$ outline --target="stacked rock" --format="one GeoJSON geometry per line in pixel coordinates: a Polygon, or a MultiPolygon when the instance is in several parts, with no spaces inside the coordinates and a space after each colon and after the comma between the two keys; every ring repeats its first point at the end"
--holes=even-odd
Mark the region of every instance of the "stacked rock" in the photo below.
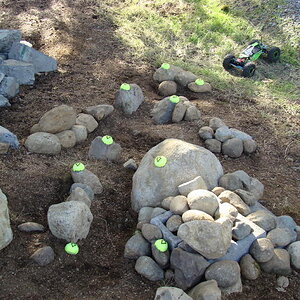
{"type": "Polygon", "coordinates": [[[250,154],[256,151],[257,147],[256,143],[251,136],[241,131],[234,128],[229,128],[221,119],[217,118],[212,118],[209,122],[209,126],[205,126],[200,128],[199,132],[199,136],[205,141],[205,145],[207,149],[214,153],[222,153],[232,158],[236,158],[240,157],[243,153],[250,154]]]}
{"type": "Polygon", "coordinates": [[[159,88],[158,86],[159,93],[163,96],[168,96],[176,94],[179,86],[183,88],[186,88],[193,92],[198,93],[211,92],[212,89],[210,84],[205,82],[201,79],[191,72],[183,70],[182,68],[165,63],[163,63],[160,68],[157,69],[153,75],[153,79],[159,83],[159,88]]]}
{"type": "Polygon", "coordinates": [[[163,99],[156,103],[156,104],[152,110],[151,113],[153,119],[156,124],[164,124],[172,122],[177,123],[183,120],[188,121],[192,121],[201,119],[201,113],[197,107],[185,97],[181,96],[172,95],[163,99]]]}

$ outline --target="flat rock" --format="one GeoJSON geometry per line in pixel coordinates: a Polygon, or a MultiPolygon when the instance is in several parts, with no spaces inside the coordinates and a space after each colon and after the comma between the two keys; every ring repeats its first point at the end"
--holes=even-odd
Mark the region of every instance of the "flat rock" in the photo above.
{"type": "Polygon", "coordinates": [[[71,171],[71,175],[74,182],[75,183],[79,183],[89,185],[92,189],[95,195],[96,194],[101,194],[103,191],[103,187],[99,179],[95,174],[90,171],[86,169],[82,170],[84,171],[77,172],[71,171]]]}
{"type": "Polygon", "coordinates": [[[18,226],[18,230],[24,232],[43,232],[45,229],[46,228],[42,225],[35,222],[25,222],[27,223],[23,223],[19,225],[18,226]]]}
{"type": "Polygon", "coordinates": [[[231,128],[230,130],[232,134],[232,136],[239,139],[243,141],[249,140],[253,140],[251,136],[241,131],[234,128],[231,128]]]}
{"type": "Polygon", "coordinates": [[[114,111],[114,107],[111,105],[104,104],[100,105],[90,106],[84,109],[84,112],[91,115],[98,121],[99,121],[105,118],[114,111]]]}
{"type": "Polygon", "coordinates": [[[0,251],[4,248],[9,245],[13,238],[13,233],[11,229],[10,222],[8,206],[7,198],[5,194],[3,193],[1,189],[0,190],[0,233],[1,231],[0,240],[0,251]]]}
{"type": "Polygon", "coordinates": [[[175,287],[161,287],[157,289],[156,294],[154,300],[193,300],[193,298],[192,298],[186,294],[183,290],[175,287]]]}
{"type": "Polygon", "coordinates": [[[96,121],[94,117],[88,114],[86,114],[80,113],[76,118],[76,122],[75,120],[76,125],[82,125],[86,127],[88,133],[90,133],[94,131],[98,126],[98,122],[96,121]]]}
{"type": "Polygon", "coordinates": [[[215,139],[216,139],[221,142],[225,142],[227,140],[232,138],[233,137],[231,132],[229,128],[227,128],[229,127],[225,125],[223,126],[222,126],[216,129],[215,134],[215,139]]]}
{"type": "Polygon", "coordinates": [[[142,234],[145,239],[149,242],[153,242],[157,240],[162,238],[162,234],[161,230],[157,226],[147,223],[142,226],[142,234]]]}
{"type": "Polygon", "coordinates": [[[247,216],[247,218],[265,230],[265,231],[269,231],[275,228],[276,226],[276,217],[267,211],[265,210],[259,210],[257,211],[252,213],[247,216]]]}
{"type": "Polygon", "coordinates": [[[53,249],[49,246],[45,246],[45,247],[39,249],[32,254],[30,258],[31,259],[41,266],[45,266],[49,264],[53,261],[54,261],[54,253],[53,249]]]}
{"type": "Polygon", "coordinates": [[[75,146],[76,142],[76,138],[75,133],[71,130],[66,130],[56,134],[60,142],[62,147],[65,148],[71,148],[75,146]]]}
{"type": "Polygon", "coordinates": [[[151,247],[149,242],[143,237],[141,233],[138,232],[132,236],[127,242],[125,246],[124,255],[125,258],[133,259],[137,259],[142,256],[146,256],[150,255],[151,251],[151,247]]]}
{"type": "Polygon", "coordinates": [[[203,300],[221,300],[221,291],[218,286],[216,280],[209,280],[200,283],[193,288],[189,293],[189,296],[193,297],[192,298],[192,299],[203,300]]]}
{"type": "Polygon", "coordinates": [[[248,280],[256,280],[259,276],[261,272],[259,266],[250,254],[245,254],[240,261],[240,265],[241,273],[242,277],[248,280]]]}
{"type": "Polygon", "coordinates": [[[168,96],[175,95],[177,91],[177,85],[175,81],[164,81],[160,83],[158,89],[159,94],[165,97],[166,96],[168,96]]]}
{"type": "Polygon", "coordinates": [[[138,273],[146,278],[151,281],[156,281],[163,280],[164,278],[164,272],[155,261],[151,258],[147,256],[142,256],[137,259],[135,266],[135,269],[138,273]]]}
{"type": "Polygon", "coordinates": [[[193,179],[178,186],[178,189],[181,195],[187,196],[189,193],[195,190],[202,189],[207,190],[207,186],[205,182],[201,176],[198,176],[193,179]]]}
{"type": "Polygon", "coordinates": [[[166,223],[166,227],[172,232],[177,232],[179,227],[183,222],[181,216],[179,215],[174,215],[172,216],[168,219],[166,223]]]}
{"type": "Polygon", "coordinates": [[[190,71],[186,71],[182,70],[182,71],[177,73],[174,78],[177,83],[184,87],[187,87],[189,83],[194,82],[197,78],[197,76],[191,72],[190,71]]]}
{"type": "Polygon", "coordinates": [[[60,153],[61,149],[61,144],[59,138],[55,135],[50,133],[44,132],[39,132],[32,134],[27,138],[25,142],[25,146],[29,152],[44,154],[56,155],[56,154],[60,153]]]}

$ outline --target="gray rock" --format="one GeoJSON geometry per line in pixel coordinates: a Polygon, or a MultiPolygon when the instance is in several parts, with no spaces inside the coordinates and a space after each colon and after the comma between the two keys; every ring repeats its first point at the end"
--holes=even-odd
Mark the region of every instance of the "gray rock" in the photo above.
{"type": "Polygon", "coordinates": [[[174,197],[170,203],[170,211],[171,211],[175,214],[181,215],[188,210],[189,210],[188,202],[186,197],[182,195],[181,195],[174,197]]]}
{"type": "Polygon", "coordinates": [[[234,128],[231,128],[230,130],[232,134],[232,136],[239,139],[243,141],[249,140],[253,140],[251,136],[241,131],[234,128]]]}
{"type": "Polygon", "coordinates": [[[93,215],[87,205],[79,201],[68,201],[57,204],[51,205],[49,208],[47,216],[48,220],[49,228],[52,234],[58,238],[66,240],[66,241],[76,243],[80,239],[86,238],[89,232],[90,226],[93,219],[93,215]]]}
{"type": "Polygon", "coordinates": [[[149,223],[151,219],[152,214],[154,209],[153,207],[144,207],[140,209],[138,217],[138,222],[140,222],[149,223]]]}
{"type": "Polygon", "coordinates": [[[0,127],[0,142],[3,143],[9,144],[12,148],[18,148],[19,146],[19,142],[16,136],[12,132],[5,128],[1,126],[0,127]]]}
{"type": "Polygon", "coordinates": [[[231,138],[227,140],[222,144],[222,153],[225,155],[227,155],[232,158],[237,158],[241,156],[243,152],[243,141],[237,138],[231,138]]]}
{"type": "Polygon", "coordinates": [[[174,81],[175,77],[175,75],[179,72],[183,71],[181,68],[176,66],[170,65],[170,68],[168,69],[158,68],[153,75],[153,79],[156,81],[160,82],[167,81],[174,81]]]}
{"type": "Polygon", "coordinates": [[[53,249],[49,246],[46,246],[41,248],[36,251],[31,255],[30,259],[34,260],[37,264],[41,266],[45,266],[51,263],[54,259],[54,253],[53,249]]]}
{"type": "Polygon", "coordinates": [[[31,127],[30,132],[30,134],[37,133],[37,132],[41,132],[41,130],[39,126],[39,124],[35,124],[31,127]]]}
{"type": "Polygon", "coordinates": [[[227,126],[226,125],[220,118],[214,117],[210,119],[209,123],[209,127],[210,127],[215,131],[219,128],[223,126],[227,126]]]}
{"type": "Polygon", "coordinates": [[[244,140],[243,143],[243,150],[245,154],[251,154],[255,152],[257,148],[257,144],[254,140],[250,139],[248,140],[244,140]]]}
{"type": "Polygon", "coordinates": [[[259,266],[250,254],[245,254],[247,255],[243,256],[240,262],[240,266],[241,272],[242,277],[248,280],[256,280],[259,276],[261,272],[259,266]]]}
{"type": "Polygon", "coordinates": [[[242,282],[240,277],[237,282],[233,285],[229,287],[225,288],[221,288],[221,292],[226,295],[233,293],[241,293],[242,291],[242,282]]]}
{"type": "Polygon", "coordinates": [[[221,165],[217,158],[210,152],[204,148],[175,139],[167,139],[148,151],[142,160],[137,170],[133,176],[133,184],[131,198],[132,208],[137,211],[142,207],[147,206],[156,206],[160,205],[163,199],[169,196],[174,196],[178,195],[178,186],[193,179],[197,176],[201,176],[209,189],[216,186],[219,178],[224,173],[221,165]],[[162,168],[155,167],[153,160],[158,155],[162,155],[168,158],[166,166],[162,168]]]}
{"type": "Polygon", "coordinates": [[[154,259],[158,264],[161,268],[166,269],[169,265],[170,258],[170,254],[169,250],[168,250],[164,252],[159,251],[153,243],[151,246],[152,257],[154,258],[154,259]]]}
{"type": "Polygon", "coordinates": [[[172,200],[174,197],[166,197],[161,203],[162,208],[167,209],[165,210],[169,210],[170,208],[170,204],[172,200]]]}
{"type": "Polygon", "coordinates": [[[193,288],[189,293],[190,294],[188,295],[192,297],[192,299],[203,300],[221,300],[221,291],[218,286],[216,281],[214,280],[209,280],[200,283],[193,288]]]}
{"type": "Polygon", "coordinates": [[[164,209],[159,207],[155,207],[153,210],[151,215],[151,219],[156,217],[157,216],[158,216],[165,213],[167,211],[164,209]]]}
{"type": "Polygon", "coordinates": [[[290,253],[291,262],[292,266],[296,269],[300,269],[300,241],[296,241],[289,245],[289,247],[287,248],[289,255],[290,253]]]}
{"type": "Polygon", "coordinates": [[[198,133],[201,139],[202,138],[203,140],[212,139],[214,136],[214,132],[212,128],[207,126],[205,126],[200,128],[198,133]]]}
{"type": "Polygon", "coordinates": [[[276,229],[272,229],[267,235],[267,238],[271,241],[275,248],[280,247],[284,247],[290,244],[292,240],[292,238],[289,229],[285,228],[274,228],[276,229]]]}
{"type": "Polygon", "coordinates": [[[161,230],[157,226],[147,223],[142,226],[142,234],[145,239],[150,242],[153,242],[157,240],[162,238],[162,234],[161,230]]]}
{"type": "Polygon", "coordinates": [[[276,221],[277,223],[277,228],[284,228],[288,230],[291,237],[291,242],[293,242],[297,240],[297,233],[296,231],[297,225],[294,220],[290,216],[285,215],[277,217],[276,221]]]}
{"type": "Polygon", "coordinates": [[[165,98],[156,103],[152,111],[151,112],[153,119],[156,124],[165,124],[169,122],[171,122],[173,114],[174,109],[176,105],[176,104],[171,102],[169,99],[169,97],[168,97],[166,98],[165,98]]]}
{"type": "Polygon", "coordinates": [[[209,83],[205,83],[202,85],[198,85],[194,82],[192,82],[188,84],[188,90],[189,88],[192,92],[199,93],[203,93],[210,92],[212,91],[212,87],[211,86],[209,83]]]}
{"type": "Polygon", "coordinates": [[[115,99],[115,106],[122,109],[123,112],[130,115],[137,110],[144,100],[144,96],[142,91],[140,87],[136,84],[130,84],[130,90],[124,90],[120,89],[116,92],[115,99]]]}
{"type": "Polygon", "coordinates": [[[184,71],[182,71],[177,73],[174,78],[177,83],[184,87],[188,86],[189,83],[194,82],[197,78],[197,76],[191,72],[182,70],[184,71]]]}
{"type": "Polygon", "coordinates": [[[0,53],[5,53],[6,55],[9,51],[11,47],[14,42],[19,42],[21,39],[21,33],[19,30],[15,30],[3,29],[1,30],[0,31],[0,53]]]}
{"type": "Polygon", "coordinates": [[[277,279],[277,286],[283,288],[285,288],[289,286],[289,279],[287,277],[283,276],[279,276],[277,279]]]}
{"type": "Polygon", "coordinates": [[[84,142],[87,138],[88,133],[86,127],[82,125],[73,125],[71,129],[74,133],[75,135],[76,143],[80,143],[84,142]]]}
{"type": "Polygon", "coordinates": [[[183,222],[181,216],[179,215],[174,215],[172,216],[168,219],[166,223],[166,227],[172,232],[177,232],[177,231],[179,227],[183,222]]]}
{"type": "Polygon", "coordinates": [[[217,219],[223,217],[227,217],[234,222],[238,214],[238,210],[232,205],[229,203],[225,202],[220,204],[219,205],[219,206],[215,213],[215,218],[217,219]]]}
{"type": "Polygon", "coordinates": [[[252,213],[247,216],[248,219],[256,224],[262,228],[266,231],[269,231],[275,228],[276,226],[276,217],[267,211],[265,210],[259,210],[257,211],[252,213]]]}
{"type": "Polygon", "coordinates": [[[0,95],[0,107],[10,107],[11,105],[8,99],[6,98],[2,95],[0,95]]]}
{"type": "Polygon", "coordinates": [[[201,113],[197,107],[193,105],[194,106],[189,106],[186,111],[184,118],[185,121],[190,121],[199,120],[201,117],[201,113]]]}
{"type": "Polygon", "coordinates": [[[76,114],[75,110],[71,107],[66,105],[61,105],[56,107],[55,107],[49,111],[44,114],[41,118],[38,124],[39,124],[40,129],[42,132],[55,133],[70,129],[75,124],[76,118],[76,114]]]}
{"type": "Polygon", "coordinates": [[[0,154],[6,154],[8,152],[10,145],[6,143],[1,143],[0,141],[0,154]]]}
{"type": "Polygon", "coordinates": [[[255,205],[258,200],[256,196],[252,193],[241,189],[238,189],[234,191],[245,203],[249,206],[255,205]]]}
{"type": "Polygon", "coordinates": [[[91,115],[98,121],[99,121],[105,118],[114,111],[114,107],[111,105],[104,104],[102,105],[98,105],[92,106],[85,108],[84,112],[91,115]]]}
{"type": "Polygon", "coordinates": [[[154,300],[194,300],[189,296],[181,289],[174,287],[161,287],[157,289],[156,294],[154,300]]]}
{"type": "Polygon", "coordinates": [[[216,129],[215,133],[215,137],[218,141],[222,142],[226,142],[225,141],[232,138],[233,137],[231,132],[229,128],[227,128],[229,127],[225,125],[223,126],[222,126],[216,129]]]}
{"type": "Polygon", "coordinates": [[[9,52],[8,57],[11,59],[16,59],[14,60],[22,61],[33,64],[35,72],[35,73],[42,72],[49,72],[57,70],[57,63],[55,59],[40,52],[31,47],[19,42],[14,42],[9,52]]]}
{"type": "Polygon", "coordinates": [[[35,71],[33,64],[28,63],[10,59],[3,61],[0,65],[0,72],[4,73],[6,76],[11,77],[15,77],[19,85],[20,84],[27,85],[31,85],[34,83],[35,79],[34,75],[35,71]]]}
{"type": "Polygon", "coordinates": [[[251,233],[252,229],[250,225],[240,221],[237,221],[234,226],[232,230],[232,235],[235,240],[239,240],[243,239],[251,233]]]}
{"type": "Polygon", "coordinates": [[[56,135],[58,138],[62,147],[65,148],[71,148],[75,146],[76,142],[76,138],[75,133],[71,130],[66,130],[61,132],[56,134],[56,135]]]}
{"type": "Polygon", "coordinates": [[[156,281],[163,280],[164,278],[164,272],[155,261],[151,258],[147,256],[142,256],[137,259],[135,266],[135,269],[138,273],[146,278],[151,281],[156,281]]]}
{"type": "Polygon", "coordinates": [[[181,195],[187,196],[192,191],[200,189],[207,190],[207,186],[205,182],[201,176],[198,176],[193,179],[178,186],[178,189],[181,195]]]}
{"type": "Polygon", "coordinates": [[[174,277],[175,275],[173,270],[169,269],[168,268],[165,272],[165,280],[170,281],[174,281],[174,277]]]}
{"type": "Polygon", "coordinates": [[[268,261],[263,263],[259,263],[263,271],[267,273],[273,273],[279,275],[283,275],[285,276],[290,274],[292,270],[291,271],[290,262],[290,256],[288,251],[284,249],[276,248],[278,249],[274,249],[274,254],[272,258],[268,261]]]}
{"type": "Polygon", "coordinates": [[[187,197],[187,201],[190,208],[193,209],[200,210],[212,216],[214,215],[219,205],[219,202],[217,196],[213,193],[209,191],[200,189],[199,190],[195,190],[189,193],[187,197]]]}
{"type": "Polygon", "coordinates": [[[66,201],[81,201],[81,202],[86,204],[90,209],[91,205],[91,200],[83,189],[79,187],[76,187],[72,192],[69,197],[68,197],[66,201]]]}
{"type": "Polygon", "coordinates": [[[0,190],[0,233],[1,231],[0,240],[0,251],[4,248],[9,245],[13,238],[13,233],[10,226],[10,222],[8,206],[7,199],[6,195],[3,193],[1,189],[0,190]]]}
{"type": "Polygon", "coordinates": [[[172,251],[170,260],[171,266],[175,271],[175,280],[178,286],[184,290],[195,285],[200,282],[202,278],[205,271],[210,264],[201,255],[189,253],[179,248],[177,248],[172,251]]]}
{"type": "Polygon", "coordinates": [[[71,194],[74,190],[78,187],[84,190],[87,195],[90,199],[92,202],[94,199],[94,193],[92,189],[89,185],[80,183],[73,183],[71,186],[69,193],[71,194]]]}
{"type": "Polygon", "coordinates": [[[15,77],[4,77],[0,85],[0,94],[9,99],[10,99],[16,96],[19,92],[19,85],[15,77]]]}
{"type": "Polygon", "coordinates": [[[56,154],[60,153],[61,149],[61,145],[60,141],[56,135],[50,133],[44,132],[39,132],[32,134],[27,138],[25,142],[25,146],[29,152],[44,154],[56,155],[56,154]]]}
{"type": "Polygon", "coordinates": [[[95,174],[90,171],[86,169],[82,170],[84,171],[77,172],[71,171],[72,178],[74,182],[75,183],[79,183],[89,185],[95,194],[101,194],[103,191],[103,187],[99,179],[95,174]]]}
{"type": "Polygon", "coordinates": [[[165,97],[166,96],[168,96],[175,95],[177,91],[177,85],[175,81],[164,81],[160,83],[158,89],[159,94],[165,97]]]}
{"type": "Polygon", "coordinates": [[[203,220],[214,221],[214,220],[211,215],[208,214],[202,211],[194,209],[193,209],[186,211],[182,216],[182,220],[184,223],[197,220],[203,220]]]}
{"type": "Polygon", "coordinates": [[[222,187],[216,187],[212,189],[212,192],[217,196],[218,196],[223,192],[226,190],[222,187]]]}
{"type": "Polygon", "coordinates": [[[127,242],[125,246],[124,255],[125,258],[133,259],[137,259],[142,256],[146,256],[150,255],[151,251],[151,248],[150,243],[145,240],[141,233],[137,232],[139,233],[134,234],[127,242]]]}
{"type": "Polygon", "coordinates": [[[224,189],[233,191],[239,189],[243,189],[243,184],[241,180],[236,176],[231,173],[230,173],[223,175],[219,180],[219,186],[224,188],[224,189]]]}
{"type": "Polygon", "coordinates": [[[27,223],[23,223],[19,225],[18,226],[18,230],[24,232],[41,232],[45,231],[45,227],[42,225],[35,222],[25,222],[27,223]]]}
{"type": "Polygon", "coordinates": [[[222,145],[223,144],[219,141],[215,139],[209,139],[205,140],[205,147],[210,151],[214,153],[221,153],[222,145]]]}
{"type": "Polygon", "coordinates": [[[257,262],[262,263],[270,261],[274,255],[274,247],[272,243],[269,239],[265,238],[260,238],[253,242],[253,243],[250,248],[250,253],[254,258],[257,262]]]}
{"type": "Polygon", "coordinates": [[[177,123],[183,120],[184,117],[187,110],[187,106],[181,101],[180,102],[176,104],[172,113],[172,121],[173,123],[177,123]]]}
{"type": "Polygon", "coordinates": [[[76,125],[82,125],[86,127],[88,133],[90,133],[94,131],[98,126],[98,122],[94,119],[94,117],[88,114],[86,114],[80,113],[76,118],[76,122],[75,120],[76,125]]]}
{"type": "Polygon", "coordinates": [[[119,143],[113,142],[113,143],[109,145],[105,144],[102,140],[102,136],[97,136],[92,142],[90,146],[88,155],[89,159],[91,159],[117,161],[119,160],[121,156],[122,148],[119,143]]]}
{"type": "Polygon", "coordinates": [[[137,169],[137,165],[135,161],[136,160],[130,159],[124,163],[123,166],[124,168],[129,169],[135,170],[137,169]]]}

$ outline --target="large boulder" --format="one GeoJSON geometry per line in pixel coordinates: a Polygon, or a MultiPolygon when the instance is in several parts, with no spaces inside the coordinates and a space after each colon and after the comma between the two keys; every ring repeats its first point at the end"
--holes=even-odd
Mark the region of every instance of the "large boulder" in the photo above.
{"type": "Polygon", "coordinates": [[[4,248],[11,242],[13,238],[13,234],[10,225],[10,221],[8,208],[7,203],[7,198],[5,194],[0,190],[0,250],[4,248]]]}
{"type": "Polygon", "coordinates": [[[176,139],[167,139],[149,150],[142,160],[139,167],[133,177],[133,185],[131,197],[132,206],[135,211],[139,211],[143,207],[148,206],[153,207],[160,206],[162,200],[169,196],[175,196],[179,194],[178,186],[191,180],[198,176],[202,177],[208,189],[211,189],[218,185],[218,180],[223,174],[223,169],[218,159],[209,151],[205,148],[176,139]],[[154,158],[157,156],[165,156],[167,159],[167,164],[161,168],[154,166],[154,158]]]}
{"type": "Polygon", "coordinates": [[[56,155],[56,154],[60,153],[61,149],[61,144],[59,138],[55,135],[50,133],[44,132],[36,132],[38,133],[31,134],[27,139],[25,143],[25,146],[29,152],[44,154],[56,155]]]}

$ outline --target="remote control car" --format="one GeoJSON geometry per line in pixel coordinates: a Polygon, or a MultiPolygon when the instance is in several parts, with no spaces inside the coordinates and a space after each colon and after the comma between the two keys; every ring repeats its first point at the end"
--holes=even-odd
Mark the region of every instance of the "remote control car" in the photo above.
{"type": "Polygon", "coordinates": [[[258,40],[254,40],[249,43],[247,48],[243,50],[243,51],[238,58],[231,54],[226,55],[223,61],[223,66],[225,70],[229,70],[234,68],[242,72],[242,77],[251,77],[255,74],[256,65],[252,62],[261,57],[265,58],[268,62],[277,62],[280,57],[280,49],[277,47],[270,47],[264,44],[258,40]]]}

